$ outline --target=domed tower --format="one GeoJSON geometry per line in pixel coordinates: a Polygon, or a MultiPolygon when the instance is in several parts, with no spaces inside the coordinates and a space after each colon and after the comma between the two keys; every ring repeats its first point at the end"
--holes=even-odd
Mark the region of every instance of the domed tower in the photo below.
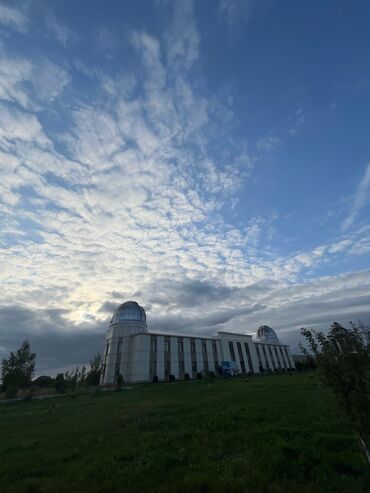
{"type": "Polygon", "coordinates": [[[275,331],[270,327],[266,325],[264,325],[259,327],[257,331],[256,338],[259,342],[280,344],[280,342],[275,331]]]}
{"type": "Polygon", "coordinates": [[[114,384],[119,374],[123,376],[126,381],[130,378],[132,353],[133,349],[133,338],[139,334],[145,334],[148,332],[147,327],[145,310],[135,301],[128,301],[120,305],[115,311],[106,334],[106,347],[104,357],[104,368],[101,380],[101,384],[114,384]]]}
{"type": "Polygon", "coordinates": [[[135,333],[147,332],[146,318],[146,314],[144,309],[135,301],[127,301],[119,306],[114,312],[112,319],[111,318],[109,329],[116,331],[118,328],[121,336],[134,334],[135,333]]]}

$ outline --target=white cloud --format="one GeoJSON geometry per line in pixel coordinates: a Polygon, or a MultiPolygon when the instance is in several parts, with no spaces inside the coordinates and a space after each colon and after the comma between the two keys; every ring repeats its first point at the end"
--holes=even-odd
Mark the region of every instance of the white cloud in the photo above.
{"type": "Polygon", "coordinates": [[[66,47],[71,43],[75,42],[78,38],[78,35],[69,28],[68,26],[64,25],[57,20],[54,14],[50,10],[46,14],[46,25],[48,29],[51,33],[56,39],[59,43],[66,47]]]}
{"type": "Polygon", "coordinates": [[[353,223],[357,217],[359,212],[365,205],[369,203],[370,197],[370,164],[368,164],[365,170],[365,172],[357,188],[351,210],[349,214],[342,223],[342,229],[345,230],[349,228],[353,223]]]}
{"type": "Polygon", "coordinates": [[[255,0],[219,0],[219,9],[221,18],[228,26],[232,30],[234,34],[239,32],[242,25],[246,23],[250,20],[253,10],[255,6],[255,0]]]}
{"type": "Polygon", "coordinates": [[[19,111],[13,108],[11,109],[7,106],[3,104],[0,104],[0,142],[5,148],[16,141],[27,142],[32,142],[37,145],[44,146],[50,145],[50,142],[43,132],[41,124],[35,116],[31,114],[19,111]]]}
{"type": "Polygon", "coordinates": [[[0,23],[11,26],[18,31],[23,33],[27,31],[28,24],[28,20],[26,16],[18,9],[4,5],[5,4],[0,4],[0,23]]]}
{"type": "Polygon", "coordinates": [[[17,103],[25,109],[36,111],[40,109],[43,105],[51,102],[60,94],[70,81],[68,73],[61,67],[46,59],[39,59],[35,60],[19,58],[9,58],[5,52],[0,59],[0,99],[17,103]]]}
{"type": "MultiPolygon", "coordinates": [[[[88,66],[76,63],[94,89],[80,97],[69,74],[63,67],[45,59],[28,60],[5,57],[6,65],[0,67],[0,97],[7,102],[0,107],[0,217],[3,234],[0,245],[1,306],[10,305],[16,301],[28,309],[17,313],[46,329],[51,320],[49,310],[54,310],[55,331],[104,329],[105,317],[99,310],[104,301],[112,301],[112,292],[119,291],[123,297],[135,296],[146,305],[154,323],[211,332],[224,323],[229,329],[235,324],[248,330],[263,322],[282,330],[293,330],[300,314],[308,322],[314,309],[327,317],[336,311],[345,315],[350,306],[334,302],[336,297],[349,303],[349,289],[360,305],[368,290],[364,275],[351,275],[311,282],[308,276],[332,257],[349,254],[353,248],[346,237],[283,257],[270,246],[275,215],[230,225],[224,210],[228,211],[253,170],[254,162],[248,151],[248,143],[231,138],[229,127],[233,120],[232,108],[217,96],[205,97],[201,89],[192,82],[191,73],[199,58],[200,41],[190,3],[177,2],[173,22],[162,41],[144,32],[132,33],[136,65],[132,71],[117,69],[108,75],[88,66]],[[67,84],[72,84],[67,98],[63,91],[67,84]],[[159,311],[160,300],[167,302],[165,308],[159,311]],[[52,134],[55,121],[58,133],[52,134]]],[[[265,148],[277,143],[266,140],[261,146],[265,148]]],[[[19,331],[26,330],[20,321],[19,331]]]]}

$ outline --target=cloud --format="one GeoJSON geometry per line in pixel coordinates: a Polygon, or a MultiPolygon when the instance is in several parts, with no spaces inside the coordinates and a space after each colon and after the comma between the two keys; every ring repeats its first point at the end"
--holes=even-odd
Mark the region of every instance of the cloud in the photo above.
{"type": "MultiPolygon", "coordinates": [[[[161,38],[145,31],[133,30],[128,44],[132,65],[113,64],[106,72],[82,60],[70,67],[64,59],[12,57],[4,48],[0,68],[0,201],[1,321],[0,344],[3,354],[16,347],[27,336],[36,347],[43,370],[84,363],[101,347],[110,315],[116,306],[127,299],[137,299],[147,310],[150,327],[161,330],[211,334],[220,329],[253,332],[257,326],[266,323],[276,328],[281,335],[295,343],[298,324],[326,322],[331,317],[351,315],[362,316],[369,291],[365,273],[312,281],[312,277],[326,262],[366,251],[370,241],[369,232],[354,234],[350,241],[345,235],[312,248],[282,255],[271,240],[277,214],[229,223],[240,192],[252,179],[257,159],[250,157],[248,141],[234,137],[234,112],[229,100],[205,90],[196,73],[201,70],[201,42],[191,2],[175,2],[171,20],[161,38]],[[79,85],[81,77],[84,81],[83,91],[79,85]]],[[[260,139],[261,152],[279,144],[270,138],[260,139]]],[[[254,216],[248,209],[244,216],[254,216]]]]}
{"type": "Polygon", "coordinates": [[[26,16],[18,9],[1,4],[0,5],[0,23],[9,26],[22,33],[26,32],[28,27],[29,22],[26,16]]]}
{"type": "Polygon", "coordinates": [[[252,15],[253,11],[255,7],[255,0],[219,0],[218,4],[219,8],[220,16],[223,22],[225,22],[229,29],[233,31],[234,34],[239,33],[243,25],[247,23],[250,19],[252,15]]]}
{"type": "Polygon", "coordinates": [[[12,109],[4,104],[0,104],[0,143],[5,147],[16,141],[27,142],[32,142],[43,147],[43,146],[47,146],[51,143],[44,133],[41,124],[35,116],[31,114],[19,111],[13,108],[12,109]]]}
{"type": "Polygon", "coordinates": [[[16,103],[25,109],[32,111],[38,111],[47,104],[51,103],[60,94],[70,81],[69,75],[63,68],[44,58],[35,60],[20,58],[10,58],[4,51],[0,59],[0,99],[16,103]]]}
{"type": "Polygon", "coordinates": [[[358,185],[355,195],[351,210],[349,214],[342,223],[342,229],[347,230],[354,222],[362,208],[369,203],[370,195],[370,162],[366,168],[363,176],[358,185]]]}
{"type": "Polygon", "coordinates": [[[46,24],[47,28],[57,41],[65,47],[74,42],[78,40],[78,35],[69,28],[68,26],[64,25],[57,20],[53,12],[47,10],[46,15],[46,24]]]}

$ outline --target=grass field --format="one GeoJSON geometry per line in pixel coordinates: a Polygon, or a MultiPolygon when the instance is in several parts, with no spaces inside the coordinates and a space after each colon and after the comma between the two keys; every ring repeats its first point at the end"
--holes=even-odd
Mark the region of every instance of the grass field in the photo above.
{"type": "Polygon", "coordinates": [[[369,472],[350,427],[336,412],[331,395],[309,373],[250,378],[248,382],[241,378],[213,381],[210,391],[205,381],[143,385],[119,392],[102,392],[94,394],[72,395],[46,400],[0,405],[0,492],[172,492],[250,492],[370,492],[369,472]]]}

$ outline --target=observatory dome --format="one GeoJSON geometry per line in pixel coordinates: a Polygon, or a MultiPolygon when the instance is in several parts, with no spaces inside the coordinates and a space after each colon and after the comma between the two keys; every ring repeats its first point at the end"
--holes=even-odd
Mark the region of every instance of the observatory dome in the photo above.
{"type": "Polygon", "coordinates": [[[114,312],[112,319],[110,322],[110,326],[117,324],[141,324],[146,327],[146,316],[145,311],[137,302],[133,301],[127,301],[119,306],[114,312]]]}
{"type": "Polygon", "coordinates": [[[256,337],[259,342],[273,343],[280,344],[280,342],[275,331],[270,327],[266,325],[263,325],[258,328],[256,337]]]}

